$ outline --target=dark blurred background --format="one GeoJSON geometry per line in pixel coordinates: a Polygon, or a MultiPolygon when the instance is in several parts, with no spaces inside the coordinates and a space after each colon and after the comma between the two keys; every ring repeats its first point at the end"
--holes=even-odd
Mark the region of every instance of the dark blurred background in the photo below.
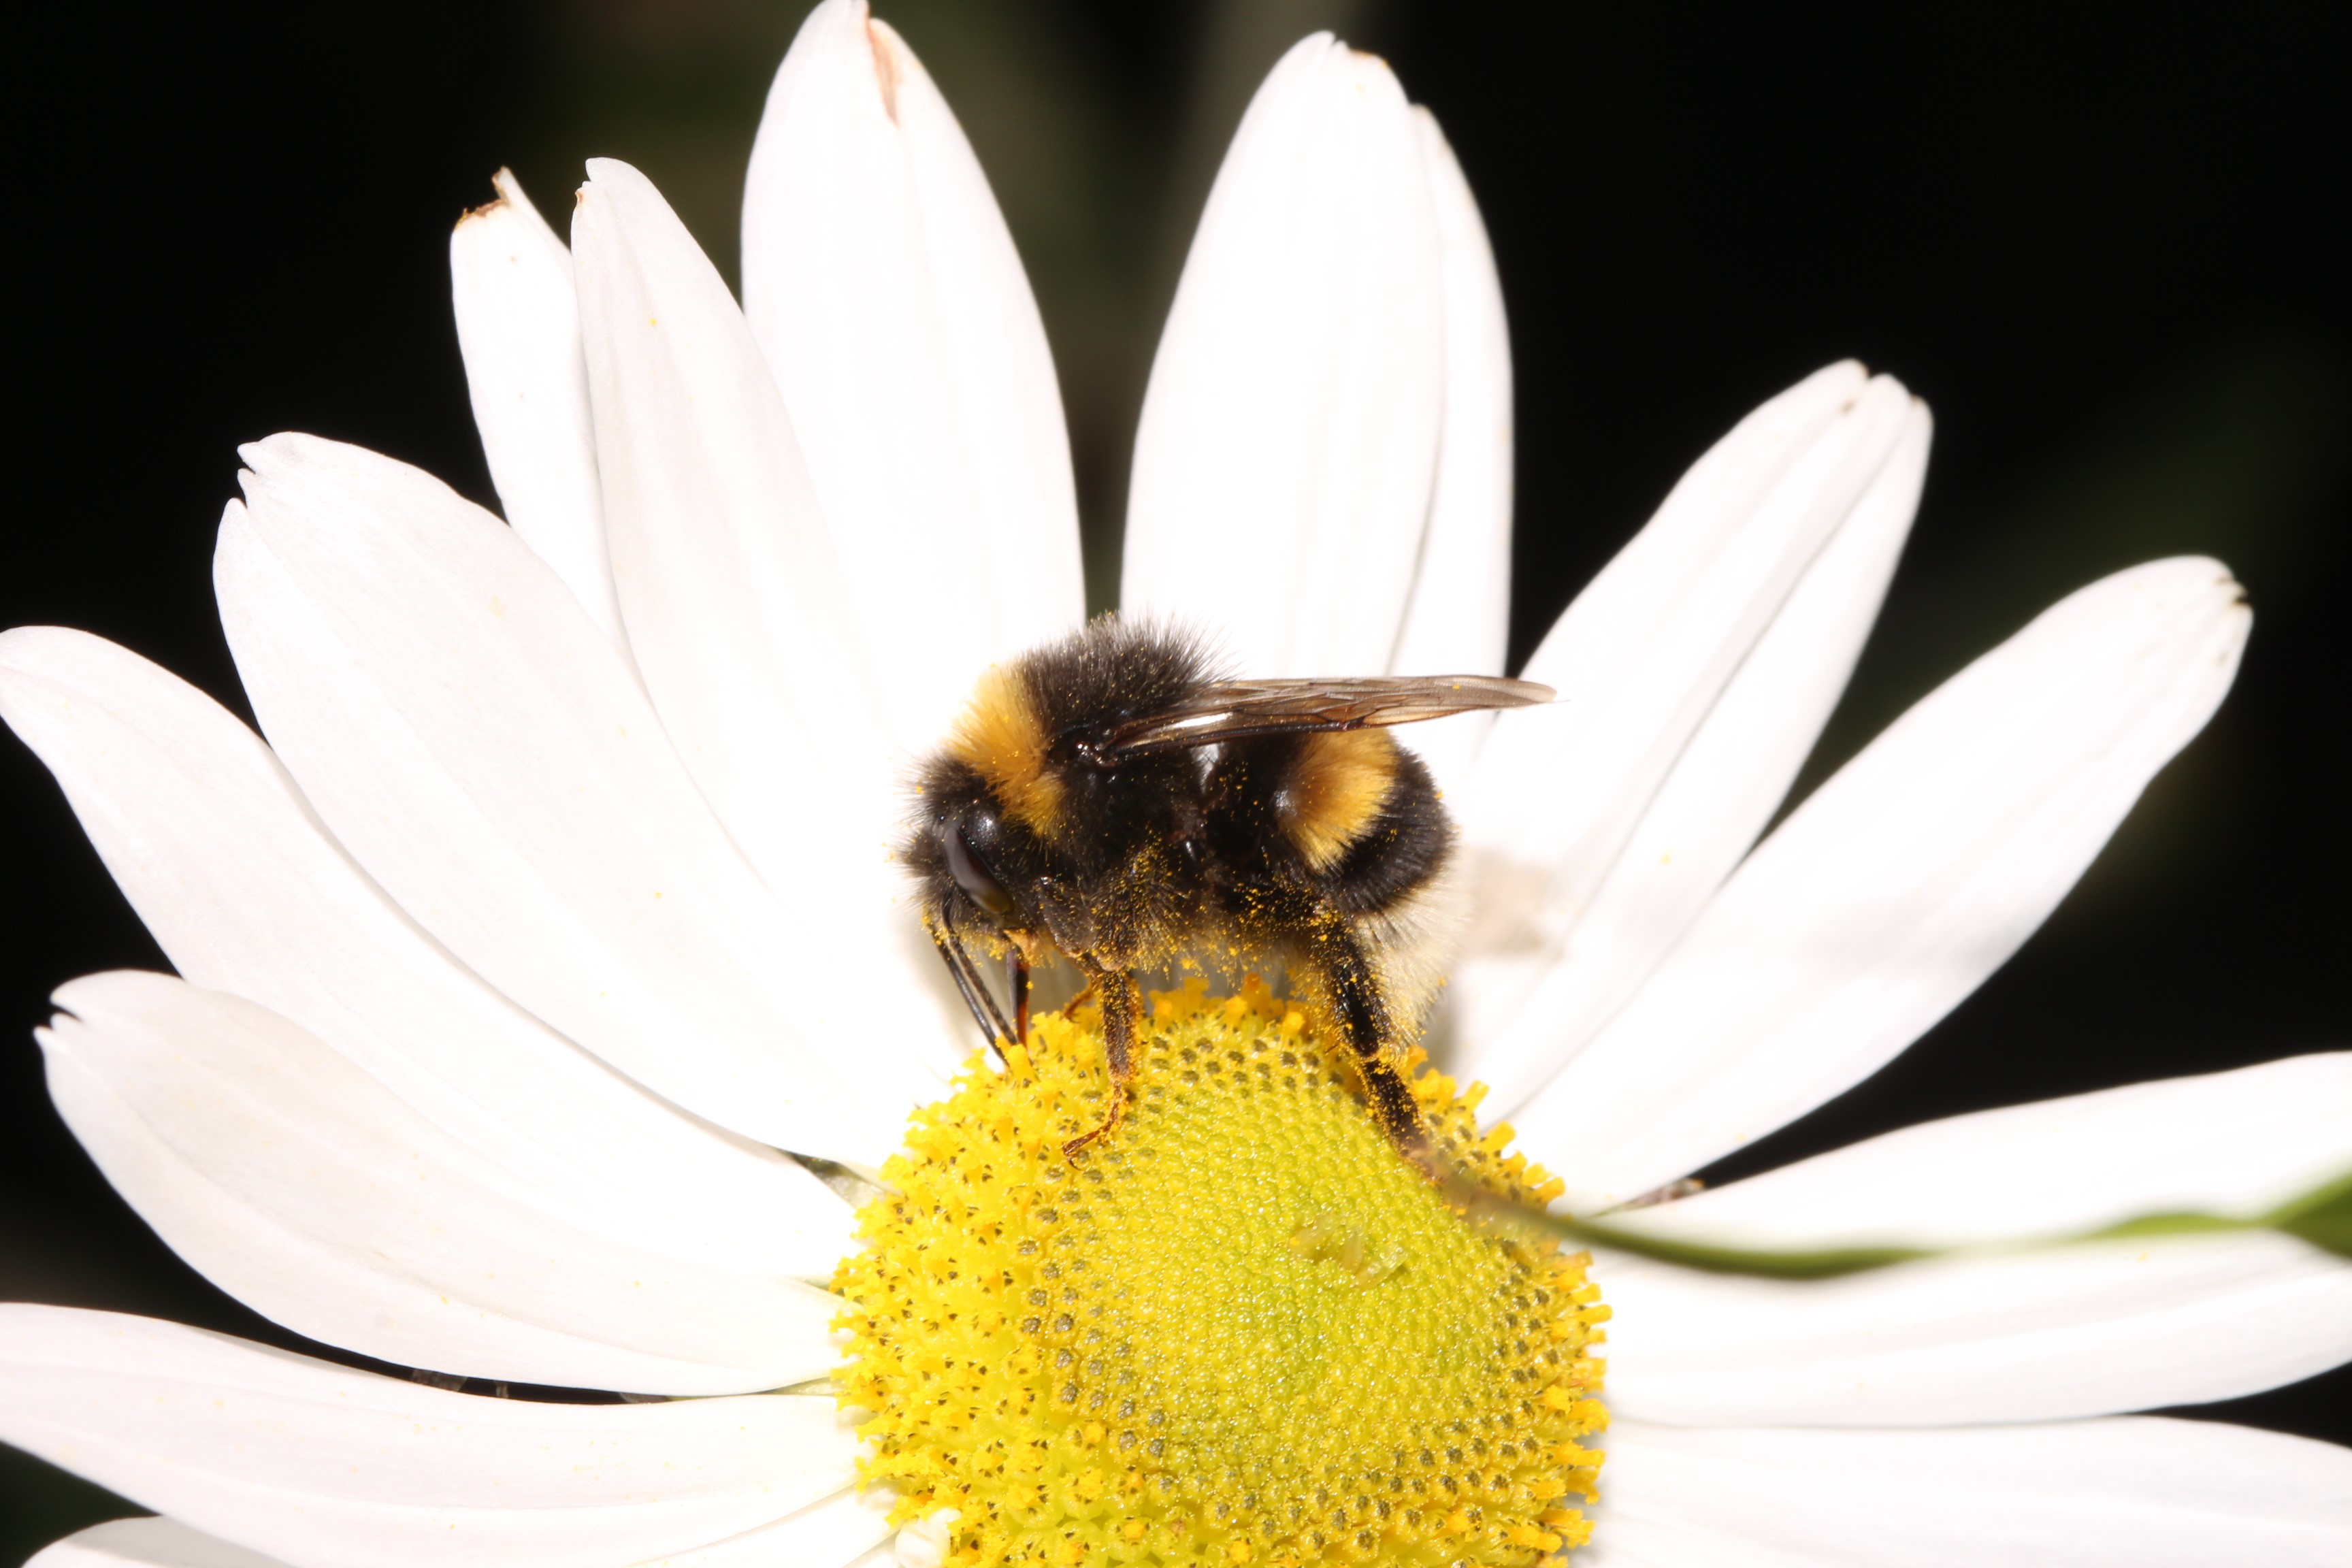
{"type": "MultiPolygon", "coordinates": [[[[2249,587],[2257,626],[2234,693],[2027,952],[1889,1070],[1714,1174],[1731,1175],[1928,1116],[2352,1044],[2343,906],[2352,878],[2347,514],[2352,497],[2352,265],[2342,233],[2348,43],[2327,7],[1693,7],[1348,0],[909,0],[883,6],[943,86],[987,167],[1035,283],[1064,383],[1097,591],[1111,581],[1130,428],[1185,241],[1225,139],[1259,76],[1289,41],[1321,26],[1384,54],[1453,137],[1493,230],[1513,321],[1520,447],[1515,658],[1642,521],[1685,464],[1756,401],[1843,354],[1895,371],[1936,406],[1938,442],[1921,517],[1878,634],[1801,791],[1942,678],[2074,586],[2131,562],[2191,550],[2225,558],[2249,587]]],[[[9,25],[6,366],[20,408],[5,426],[15,524],[0,570],[0,621],[90,627],[177,669],[245,713],[210,601],[207,562],[239,442],[289,426],[370,444],[490,500],[446,306],[446,234],[506,162],[559,221],[586,155],[629,158],[658,182],[731,278],[741,176],[765,89],[805,0],[435,0],[402,6],[45,7],[9,25]]],[[[0,1008],[0,1295],[164,1315],[294,1345],[184,1268],[112,1194],[50,1110],[29,1033],[58,982],[113,965],[163,967],[37,762],[0,739],[0,874],[12,923],[0,1008]]],[[[127,1504],[0,1449],[0,1563],[127,1504]]],[[[2352,1440],[2352,1378],[2341,1373],[2204,1413],[2352,1440]]]]}

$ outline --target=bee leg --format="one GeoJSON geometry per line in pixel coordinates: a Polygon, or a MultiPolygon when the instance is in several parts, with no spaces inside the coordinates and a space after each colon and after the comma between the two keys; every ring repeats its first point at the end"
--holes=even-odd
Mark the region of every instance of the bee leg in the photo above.
{"type": "Polygon", "coordinates": [[[1353,935],[1342,927],[1326,931],[1311,957],[1320,966],[1325,993],[1359,1068],[1375,1121],[1402,1155],[1442,1184],[1447,1184],[1451,1173],[1443,1170],[1417,1102],[1387,1050],[1391,1030],[1384,994],[1366,956],[1353,935]]]}
{"type": "Polygon", "coordinates": [[[1105,1120],[1095,1129],[1066,1142],[1063,1150],[1067,1157],[1114,1131],[1122,1119],[1134,1070],[1132,1056],[1139,1013],[1139,999],[1134,981],[1125,973],[1079,961],[1089,985],[1100,998],[1103,1032],[1109,1079],[1108,1104],[1105,1120]]]}
{"type": "Polygon", "coordinates": [[[1013,1006],[1014,1042],[1025,1044],[1030,1026],[1031,970],[1028,959],[1018,944],[1008,947],[1007,959],[1008,982],[1013,1006]]]}

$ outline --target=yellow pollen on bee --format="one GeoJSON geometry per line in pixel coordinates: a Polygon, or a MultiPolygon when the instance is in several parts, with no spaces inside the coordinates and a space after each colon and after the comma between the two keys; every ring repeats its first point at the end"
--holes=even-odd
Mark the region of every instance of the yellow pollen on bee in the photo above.
{"type": "MultiPolygon", "coordinates": [[[[857,1215],[862,1246],[835,1270],[849,1346],[840,1401],[865,1415],[863,1482],[895,1492],[895,1523],[956,1510],[944,1560],[949,1568],[1073,1563],[1506,1565],[1530,1568],[1585,1542],[1591,1525],[1564,1498],[1591,1499],[1601,1456],[1578,1440],[1601,1428],[1599,1305],[1581,1255],[1563,1256],[1529,1228],[1469,1219],[1394,1150],[1367,1111],[1351,1070],[1323,1050],[1317,1027],[1252,978],[1236,996],[1212,995],[1202,979],[1153,997],[1126,1121],[1104,1142],[1067,1159],[1063,1141],[1097,1124],[1107,1085],[1092,1011],[1045,1016],[1003,1071],[977,1057],[945,1100],[918,1111],[877,1195],[857,1215]]],[[[1510,1201],[1540,1202],[1558,1183],[1478,1131],[1470,1096],[1431,1073],[1414,1086],[1438,1147],[1467,1180],[1510,1201]]]]}

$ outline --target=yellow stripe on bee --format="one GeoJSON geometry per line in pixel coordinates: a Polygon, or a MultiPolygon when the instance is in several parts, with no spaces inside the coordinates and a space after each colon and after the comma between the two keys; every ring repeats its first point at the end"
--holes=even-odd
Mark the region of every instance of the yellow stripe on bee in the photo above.
{"type": "Polygon", "coordinates": [[[1013,669],[995,665],[984,674],[949,742],[949,752],[981,773],[1007,810],[1040,836],[1051,836],[1057,826],[1062,802],[1062,781],[1046,767],[1047,737],[1026,685],[1013,669]]]}
{"type": "Polygon", "coordinates": [[[1310,734],[1305,738],[1281,826],[1311,869],[1320,872],[1332,868],[1373,823],[1393,787],[1397,768],[1395,742],[1381,730],[1366,729],[1310,734]]]}

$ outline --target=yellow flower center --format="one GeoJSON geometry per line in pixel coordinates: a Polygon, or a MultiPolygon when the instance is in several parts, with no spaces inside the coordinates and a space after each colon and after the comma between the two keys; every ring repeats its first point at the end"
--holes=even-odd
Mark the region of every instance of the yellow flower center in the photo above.
{"type": "MultiPolygon", "coordinates": [[[[920,1110],[858,1224],[866,1246],[836,1269],[850,1342],[842,1402],[866,1413],[864,1479],[897,1492],[897,1523],[953,1510],[948,1563],[1531,1564],[1584,1542],[1590,1524],[1564,1498],[1591,1500],[1600,1456],[1576,1441],[1602,1426],[1595,1327],[1608,1315],[1577,1257],[1488,1217],[1475,1225],[1393,1150],[1300,1015],[1251,980],[1235,997],[1213,997],[1198,983],[1155,997],[1127,1121],[1104,1142],[1066,1160],[1062,1142],[1097,1123],[1105,1080],[1092,1015],[1043,1016],[1005,1072],[977,1058],[948,1099],[920,1110]]],[[[1540,1202],[1558,1185],[1507,1149],[1508,1128],[1480,1137],[1470,1095],[1432,1072],[1414,1085],[1439,1146],[1472,1182],[1508,1199],[1540,1202]]]]}

